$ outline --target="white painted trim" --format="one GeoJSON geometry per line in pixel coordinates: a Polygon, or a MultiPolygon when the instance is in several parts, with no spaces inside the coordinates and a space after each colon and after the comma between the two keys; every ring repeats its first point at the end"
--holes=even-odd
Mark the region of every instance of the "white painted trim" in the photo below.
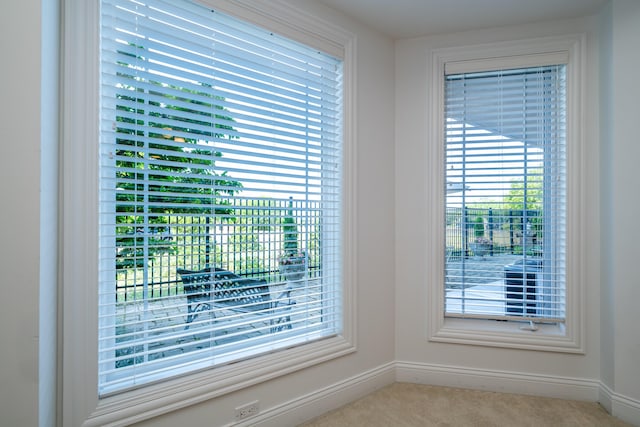
{"type": "Polygon", "coordinates": [[[90,313],[97,313],[97,263],[92,261],[98,258],[96,241],[90,237],[98,228],[97,214],[98,210],[97,142],[98,138],[98,53],[88,54],[99,50],[97,33],[99,26],[97,1],[66,0],[62,6],[63,17],[61,90],[62,98],[61,126],[60,181],[61,188],[60,213],[61,262],[60,269],[61,288],[60,331],[61,346],[59,375],[61,395],[61,424],[65,427],[75,427],[81,425],[97,403],[97,355],[93,364],[86,354],[97,354],[97,316],[90,313]],[[93,288],[89,283],[96,283],[93,288]]]}
{"type": "Polygon", "coordinates": [[[610,414],[626,422],[636,425],[640,425],[640,400],[633,399],[612,391],[606,384],[601,383],[598,401],[610,414]]]}
{"type": "Polygon", "coordinates": [[[537,59],[549,54],[554,58],[560,53],[568,55],[567,76],[568,82],[567,93],[567,217],[572,219],[567,225],[567,280],[566,323],[558,325],[541,325],[537,331],[523,331],[513,322],[498,322],[485,320],[444,318],[444,253],[444,209],[434,209],[429,226],[429,240],[434,243],[427,246],[430,273],[427,284],[429,301],[427,336],[429,341],[584,354],[585,348],[585,310],[584,273],[586,269],[585,250],[582,244],[586,235],[584,218],[585,214],[586,189],[583,184],[585,171],[585,158],[583,136],[585,101],[583,95],[586,83],[586,38],[584,34],[563,36],[436,49],[426,52],[430,64],[428,117],[430,128],[428,149],[429,179],[427,201],[430,206],[444,206],[444,145],[442,141],[444,130],[444,77],[446,64],[483,61],[484,66],[494,60],[497,67],[506,62],[513,66],[512,59],[532,55],[537,59]]]}
{"type": "Polygon", "coordinates": [[[379,389],[395,382],[395,374],[394,363],[390,362],[362,373],[277,406],[263,411],[257,416],[242,423],[228,425],[244,426],[279,427],[285,425],[297,425],[326,413],[363,397],[379,389]]]}
{"type": "Polygon", "coordinates": [[[242,362],[173,379],[100,400],[94,412],[88,418],[82,426],[124,426],[155,417],[221,396],[328,360],[354,352],[353,346],[342,337],[335,338],[259,357],[242,362]]]}
{"type": "Polygon", "coordinates": [[[343,334],[352,345],[354,349],[357,348],[357,288],[358,278],[356,264],[358,252],[358,223],[357,196],[359,187],[357,179],[358,175],[357,94],[357,45],[355,36],[351,36],[343,45],[344,50],[343,65],[343,121],[342,126],[343,136],[343,180],[342,184],[343,190],[342,198],[343,210],[342,214],[343,250],[343,292],[342,296],[343,312],[343,334]]]}
{"type": "Polygon", "coordinates": [[[281,0],[271,0],[267,2],[260,0],[196,0],[197,2],[231,15],[237,16],[258,26],[265,27],[270,31],[295,40],[308,46],[314,47],[330,55],[341,58],[345,56],[345,47],[355,36],[344,29],[328,21],[323,20],[304,11],[291,6],[291,4],[281,0]]]}
{"type": "Polygon", "coordinates": [[[530,395],[563,399],[598,402],[612,415],[634,425],[640,425],[640,400],[633,399],[613,391],[599,380],[525,373],[509,371],[490,370],[446,365],[396,361],[395,365],[397,382],[403,382],[461,388],[530,395]]]}
{"type": "Polygon", "coordinates": [[[243,10],[241,3],[254,3],[254,8],[245,10],[246,14],[259,18],[263,26],[273,22],[269,17],[281,16],[274,25],[284,27],[295,22],[295,30],[290,34],[301,35],[300,28],[305,27],[305,37],[316,35],[322,44],[329,40],[341,45],[340,56],[344,58],[343,82],[344,116],[344,204],[343,331],[341,335],[294,348],[193,374],[100,399],[97,393],[97,286],[98,161],[99,121],[98,117],[99,77],[99,0],[64,0],[63,67],[63,101],[61,166],[62,204],[62,312],[61,377],[62,403],[61,426],[126,425],[163,414],[232,392],[354,352],[356,348],[356,312],[357,278],[355,264],[357,243],[356,210],[357,193],[356,144],[356,44],[354,35],[319,23],[311,24],[312,18],[286,21],[281,18],[297,15],[292,7],[282,4],[269,5],[270,14],[260,16],[260,2],[245,0],[233,2],[237,11],[243,10]]]}
{"type": "Polygon", "coordinates": [[[339,408],[391,384],[398,382],[480,390],[600,403],[611,415],[636,425],[640,419],[640,401],[635,400],[613,392],[599,380],[484,369],[413,362],[394,361],[376,367],[359,374],[271,408],[263,408],[260,414],[243,422],[227,424],[242,427],[246,426],[277,427],[284,425],[297,425],[339,408]]]}
{"type": "Polygon", "coordinates": [[[472,368],[456,366],[396,361],[396,381],[423,384],[511,393],[587,401],[598,401],[600,381],[593,379],[586,379],[494,370],[472,368]]]}

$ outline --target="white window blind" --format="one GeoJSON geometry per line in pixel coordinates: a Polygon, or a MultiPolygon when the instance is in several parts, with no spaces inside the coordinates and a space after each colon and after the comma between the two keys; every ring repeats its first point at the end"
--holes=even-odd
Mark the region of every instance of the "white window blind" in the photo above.
{"type": "Polygon", "coordinates": [[[178,375],[233,362],[338,334],[342,326],[341,291],[341,190],[342,136],[341,60],[189,1],[103,0],[101,6],[101,98],[99,346],[99,394],[104,395],[178,375]]]}
{"type": "Polygon", "coordinates": [[[445,243],[445,316],[547,322],[565,322],[566,177],[566,90],[565,65],[546,65],[504,70],[445,73],[446,182],[445,243]]]}

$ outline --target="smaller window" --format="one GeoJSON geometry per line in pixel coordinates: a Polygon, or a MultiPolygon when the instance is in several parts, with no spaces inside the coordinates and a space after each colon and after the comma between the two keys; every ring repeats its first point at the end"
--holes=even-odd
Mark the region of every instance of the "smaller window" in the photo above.
{"type": "Polygon", "coordinates": [[[442,174],[434,179],[441,183],[441,191],[432,200],[443,208],[431,230],[441,244],[432,268],[430,339],[440,341],[574,352],[581,352],[580,297],[580,271],[582,251],[578,243],[582,221],[579,197],[567,198],[568,194],[580,194],[581,154],[577,127],[580,108],[577,90],[581,76],[578,57],[581,38],[559,38],[542,41],[536,40],[480,46],[469,49],[442,49],[433,52],[434,68],[433,92],[440,95],[434,99],[435,122],[433,138],[441,142],[432,146],[434,157],[442,162],[435,170],[442,174]]]}

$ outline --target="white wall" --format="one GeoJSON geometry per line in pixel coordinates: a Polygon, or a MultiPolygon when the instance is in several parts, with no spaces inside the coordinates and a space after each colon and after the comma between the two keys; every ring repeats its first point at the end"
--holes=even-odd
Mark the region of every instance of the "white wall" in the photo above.
{"type": "Polygon", "coordinates": [[[39,243],[40,127],[41,94],[40,89],[41,51],[40,0],[25,0],[18,2],[4,2],[0,15],[0,50],[3,56],[0,77],[2,100],[0,104],[0,128],[2,136],[0,160],[0,191],[2,208],[0,212],[0,286],[0,382],[0,425],[13,426],[38,426],[38,371],[39,243]]]}
{"type": "Polygon", "coordinates": [[[637,304],[640,299],[640,276],[638,272],[638,244],[640,237],[637,213],[640,209],[640,197],[637,159],[640,159],[640,139],[636,128],[640,111],[640,87],[637,82],[640,65],[640,3],[633,0],[616,0],[613,4],[613,52],[612,57],[613,81],[612,140],[612,166],[605,172],[611,175],[611,187],[604,189],[612,194],[612,240],[610,249],[612,253],[612,276],[605,285],[614,293],[615,309],[615,392],[640,400],[640,331],[638,327],[637,304]]]}
{"type": "MultiPolygon", "coordinates": [[[[614,292],[612,292],[613,264],[614,255],[612,250],[613,240],[613,210],[609,207],[613,205],[613,193],[607,189],[612,188],[611,173],[613,166],[612,134],[613,110],[613,75],[612,71],[613,57],[612,17],[613,9],[612,3],[608,3],[603,9],[600,16],[600,89],[601,93],[600,128],[600,140],[601,184],[602,194],[600,207],[602,220],[601,225],[602,240],[601,275],[600,279],[601,285],[600,294],[601,302],[601,381],[613,390],[615,386],[615,315],[614,292]]],[[[611,411],[610,401],[606,408],[611,411]]]]}
{"type": "MultiPolygon", "coordinates": [[[[602,260],[603,328],[603,381],[614,393],[640,402],[640,330],[638,326],[637,303],[640,299],[640,276],[638,272],[638,243],[640,239],[640,228],[638,224],[638,213],[640,209],[640,198],[638,166],[640,155],[640,138],[636,129],[640,112],[640,87],[637,82],[640,65],[640,2],[633,0],[614,0],[604,12],[602,22],[605,43],[601,46],[604,54],[608,57],[602,68],[606,76],[602,83],[602,90],[605,95],[601,116],[603,120],[602,143],[602,162],[603,210],[603,243],[602,250],[605,255],[602,260]]],[[[623,414],[631,413],[626,405],[616,400],[614,395],[613,410],[623,414]]]]}
{"type": "MultiPolygon", "coordinates": [[[[425,378],[430,382],[428,371],[434,367],[456,370],[470,369],[483,372],[487,378],[496,377],[504,371],[527,375],[541,380],[549,376],[593,380],[599,377],[600,344],[599,339],[599,219],[597,111],[598,55],[596,40],[596,19],[588,18],[561,22],[551,22],[404,40],[396,42],[396,312],[397,316],[396,359],[401,362],[424,366],[425,378]],[[584,355],[496,348],[433,342],[427,340],[427,315],[431,309],[427,299],[427,286],[438,286],[429,282],[428,261],[429,248],[437,253],[439,243],[430,238],[429,229],[434,213],[443,207],[427,205],[428,186],[434,163],[428,156],[429,144],[439,143],[429,139],[428,118],[430,59],[430,49],[567,34],[587,33],[587,71],[586,116],[587,189],[587,222],[594,244],[587,247],[587,261],[585,265],[586,321],[586,351],[584,355]]],[[[465,383],[463,379],[450,377],[451,385],[474,386],[492,388],[504,387],[503,383],[465,383]]],[[[533,391],[524,389],[520,381],[514,389],[521,392],[533,391]]]]}

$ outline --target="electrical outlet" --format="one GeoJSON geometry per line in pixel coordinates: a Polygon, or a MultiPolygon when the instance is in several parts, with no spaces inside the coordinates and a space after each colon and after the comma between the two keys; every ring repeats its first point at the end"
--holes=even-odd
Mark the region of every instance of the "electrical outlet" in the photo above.
{"type": "Polygon", "coordinates": [[[235,408],[235,416],[236,422],[256,415],[259,413],[259,401],[254,401],[241,406],[235,408]]]}

